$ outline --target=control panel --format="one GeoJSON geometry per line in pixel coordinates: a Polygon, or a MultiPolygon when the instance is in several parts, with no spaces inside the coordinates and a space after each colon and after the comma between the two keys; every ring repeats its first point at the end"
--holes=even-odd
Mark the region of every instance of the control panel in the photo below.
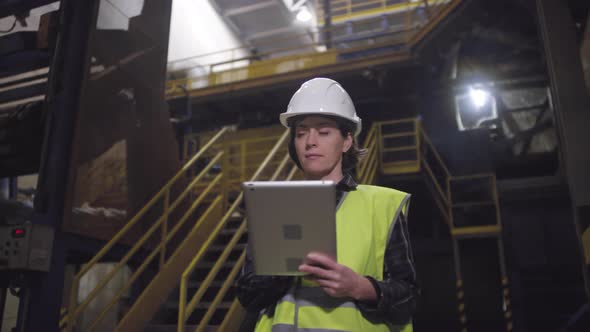
{"type": "Polygon", "coordinates": [[[24,270],[45,271],[49,270],[53,244],[54,232],[51,227],[40,225],[34,225],[29,223],[18,225],[0,225],[0,270],[24,270]]]}

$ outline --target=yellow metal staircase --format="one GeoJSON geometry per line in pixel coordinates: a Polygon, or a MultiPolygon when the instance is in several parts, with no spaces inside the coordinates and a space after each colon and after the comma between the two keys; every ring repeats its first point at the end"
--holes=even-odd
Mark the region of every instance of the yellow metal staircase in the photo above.
{"type": "MultiPolygon", "coordinates": [[[[243,180],[261,180],[290,179],[297,175],[296,169],[290,162],[285,143],[289,133],[282,128],[257,129],[237,132],[229,126],[215,133],[198,137],[188,137],[185,144],[188,157],[194,147],[189,143],[200,144],[197,152],[189,158],[184,166],[93,258],[78,271],[72,283],[67,313],[60,323],[65,331],[78,330],[93,331],[132,287],[143,288],[137,281],[146,279],[144,273],[157,268],[148,278],[147,286],[124,314],[117,327],[117,331],[138,331],[144,328],[180,282],[179,327],[184,323],[195,309],[205,306],[207,310],[199,320],[198,330],[204,330],[216,309],[223,303],[229,313],[223,315],[239,321],[239,308],[236,302],[222,303],[223,298],[230,287],[244,259],[244,247],[238,244],[245,231],[245,222],[240,215],[240,204],[242,200],[239,185],[243,180]],[[112,270],[101,278],[88,295],[79,299],[80,280],[99,262],[149,214],[153,217],[154,211],[158,211],[158,215],[149,228],[118,262],[112,270]],[[98,295],[106,288],[120,269],[139,260],[133,267],[133,273],[108,304],[95,303],[98,295]],[[199,283],[195,295],[186,303],[190,273],[204,265],[208,273],[199,283]],[[216,295],[209,301],[202,301],[206,291],[209,298],[215,277],[228,262],[232,266],[227,275],[223,275],[216,295]],[[102,305],[100,313],[83,326],[79,326],[80,316],[90,306],[102,305]],[[229,235],[229,242],[223,242],[221,253],[216,253],[220,246],[214,242],[219,234],[229,235]],[[226,262],[235,248],[243,250],[238,259],[226,262]],[[232,219],[238,219],[238,225],[228,223],[232,219]],[[214,257],[207,262],[203,259],[206,255],[214,257]]],[[[225,329],[233,322],[225,319],[220,325],[225,329]]]]}
{"type": "Polygon", "coordinates": [[[417,173],[422,173],[434,201],[449,228],[452,241],[456,281],[456,294],[458,305],[459,320],[462,326],[462,331],[467,331],[468,324],[465,303],[465,293],[459,246],[460,240],[485,237],[496,240],[502,297],[502,311],[504,316],[506,331],[512,330],[512,324],[508,280],[504,258],[501,221],[496,183],[496,176],[492,173],[453,176],[427,134],[423,129],[418,119],[411,118],[377,123],[373,124],[378,134],[379,157],[381,175],[395,175],[417,173]],[[476,211],[478,218],[471,218],[476,211]]]}

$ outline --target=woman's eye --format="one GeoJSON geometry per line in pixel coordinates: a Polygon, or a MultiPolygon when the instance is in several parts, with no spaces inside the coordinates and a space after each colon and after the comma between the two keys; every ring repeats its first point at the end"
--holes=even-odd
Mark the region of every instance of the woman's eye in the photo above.
{"type": "Polygon", "coordinates": [[[320,131],[319,134],[323,136],[329,135],[330,132],[328,131],[320,131]]]}

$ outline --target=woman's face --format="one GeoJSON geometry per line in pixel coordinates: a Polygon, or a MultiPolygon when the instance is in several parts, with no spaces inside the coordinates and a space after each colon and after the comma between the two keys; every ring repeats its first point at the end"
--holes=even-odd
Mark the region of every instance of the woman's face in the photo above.
{"type": "Polygon", "coordinates": [[[336,182],[342,178],[342,154],[350,149],[352,142],[352,137],[349,133],[346,137],[343,137],[335,121],[329,118],[318,116],[307,116],[296,124],[294,143],[298,158],[307,179],[312,180],[332,180],[336,182]]]}

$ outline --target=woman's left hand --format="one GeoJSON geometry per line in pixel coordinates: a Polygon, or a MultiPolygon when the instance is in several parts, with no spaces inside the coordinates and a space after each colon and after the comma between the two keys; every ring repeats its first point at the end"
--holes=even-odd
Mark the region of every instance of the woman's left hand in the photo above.
{"type": "Polygon", "coordinates": [[[339,298],[344,297],[349,297],[361,301],[372,301],[377,299],[377,295],[373,286],[369,280],[363,276],[358,275],[355,271],[344,265],[339,264],[330,257],[324,254],[313,252],[307,255],[304,264],[300,265],[299,271],[309,274],[307,277],[317,282],[328,295],[339,298]]]}

